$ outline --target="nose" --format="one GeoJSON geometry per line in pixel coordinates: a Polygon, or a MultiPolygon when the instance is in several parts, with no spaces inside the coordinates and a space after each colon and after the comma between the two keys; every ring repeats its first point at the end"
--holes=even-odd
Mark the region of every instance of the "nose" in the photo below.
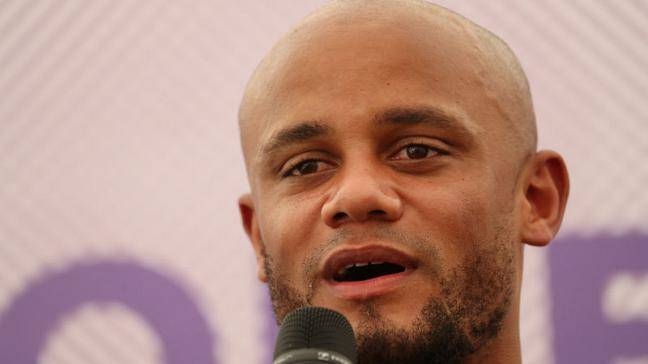
{"type": "Polygon", "coordinates": [[[370,169],[345,172],[340,181],[334,188],[336,189],[322,207],[321,214],[326,224],[334,228],[350,222],[381,221],[397,221],[403,213],[403,206],[400,197],[389,185],[389,180],[378,172],[370,169]]]}

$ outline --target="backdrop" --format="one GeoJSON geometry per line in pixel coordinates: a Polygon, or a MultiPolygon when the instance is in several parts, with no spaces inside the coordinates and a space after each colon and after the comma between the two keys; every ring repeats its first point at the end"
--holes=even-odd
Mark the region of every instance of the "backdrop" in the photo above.
{"type": "MultiPolygon", "coordinates": [[[[263,286],[256,281],[253,253],[239,223],[236,198],[248,189],[238,139],[236,112],[245,83],[260,58],[289,26],[324,2],[319,0],[159,1],[117,0],[1,0],[0,5],[0,363],[139,363],[206,364],[269,363],[274,325],[263,286]]],[[[522,303],[522,338],[524,361],[529,364],[574,363],[648,364],[648,102],[648,0],[564,0],[475,2],[445,0],[440,2],[501,35],[518,54],[530,78],[538,117],[541,147],[556,149],[565,155],[572,178],[572,192],[561,236],[547,249],[527,248],[522,303]]]]}

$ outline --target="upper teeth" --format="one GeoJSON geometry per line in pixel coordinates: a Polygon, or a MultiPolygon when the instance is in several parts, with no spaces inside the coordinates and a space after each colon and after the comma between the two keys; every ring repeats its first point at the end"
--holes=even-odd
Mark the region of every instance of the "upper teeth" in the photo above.
{"type": "Polygon", "coordinates": [[[346,265],[345,267],[340,269],[338,272],[340,275],[345,273],[345,271],[353,267],[363,267],[368,265],[377,264],[382,264],[385,262],[381,261],[374,261],[370,262],[358,262],[346,265]]]}

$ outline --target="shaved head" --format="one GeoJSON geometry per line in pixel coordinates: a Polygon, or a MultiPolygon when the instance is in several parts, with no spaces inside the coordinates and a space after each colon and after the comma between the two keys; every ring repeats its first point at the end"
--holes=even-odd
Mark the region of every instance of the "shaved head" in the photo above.
{"type": "Polygon", "coordinates": [[[516,56],[501,39],[467,19],[444,8],[421,1],[383,0],[333,1],[305,18],[277,43],[259,65],[248,83],[239,112],[240,133],[251,191],[238,201],[243,223],[255,250],[259,280],[268,283],[275,313],[279,322],[293,309],[307,305],[333,308],[349,319],[358,338],[359,363],[520,363],[519,307],[524,243],[546,245],[560,225],[568,189],[566,170],[559,154],[537,150],[536,125],[528,82],[516,56]]]}
{"type": "MultiPolygon", "coordinates": [[[[491,32],[468,19],[443,7],[423,1],[389,0],[338,0],[329,3],[303,19],[277,43],[257,67],[247,85],[239,111],[239,123],[242,145],[249,171],[252,153],[250,146],[257,142],[260,127],[266,123],[272,111],[285,106],[274,102],[273,94],[295,65],[294,57],[309,57],[311,53],[322,55],[328,49],[321,49],[327,40],[349,37],[353,32],[366,31],[376,31],[365,35],[368,42],[381,42],[380,36],[387,38],[394,37],[394,33],[409,39],[422,52],[437,52],[445,47],[462,48],[462,62],[472,63],[473,78],[457,79],[457,83],[479,83],[485,97],[489,99],[494,109],[494,116],[505,125],[508,131],[504,143],[514,149],[514,154],[520,162],[537,149],[537,131],[531,96],[527,79],[518,59],[506,43],[491,32]],[[426,43],[425,38],[433,39],[426,43]]],[[[335,58],[336,54],[330,53],[328,57],[335,58]]]]}

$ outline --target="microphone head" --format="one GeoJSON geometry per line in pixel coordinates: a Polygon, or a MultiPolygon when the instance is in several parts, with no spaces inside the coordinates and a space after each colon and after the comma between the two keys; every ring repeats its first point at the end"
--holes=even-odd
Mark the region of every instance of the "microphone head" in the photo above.
{"type": "Polygon", "coordinates": [[[352,327],[346,318],[336,311],[320,307],[303,307],[289,313],[284,319],[278,334],[274,354],[274,359],[288,352],[303,349],[317,349],[341,354],[353,363],[357,363],[357,353],[354,333],[352,327]]]}

